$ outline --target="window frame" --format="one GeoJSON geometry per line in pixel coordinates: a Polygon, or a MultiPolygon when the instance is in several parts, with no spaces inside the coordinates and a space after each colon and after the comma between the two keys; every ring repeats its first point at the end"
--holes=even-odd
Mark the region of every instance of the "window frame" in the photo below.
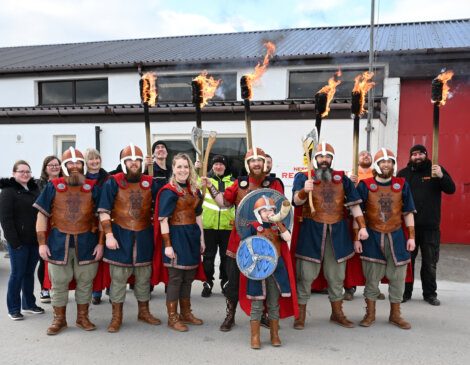
{"type": "Polygon", "coordinates": [[[69,79],[44,80],[37,81],[38,87],[38,106],[49,106],[72,105],[100,105],[109,104],[109,79],[106,77],[100,77],[98,78],[69,79]],[[82,81],[105,81],[107,90],[106,91],[106,100],[95,103],[77,103],[77,83],[82,81]],[[52,103],[43,103],[43,89],[42,85],[44,84],[61,83],[65,82],[71,83],[72,89],[72,103],[60,103],[56,104],[52,103]]]}

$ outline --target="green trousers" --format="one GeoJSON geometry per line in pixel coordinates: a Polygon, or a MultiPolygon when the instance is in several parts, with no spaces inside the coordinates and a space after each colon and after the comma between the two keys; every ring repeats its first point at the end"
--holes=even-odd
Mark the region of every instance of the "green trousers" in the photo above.
{"type": "Polygon", "coordinates": [[[68,251],[68,259],[66,265],[60,265],[48,263],[48,270],[49,276],[52,286],[51,294],[52,298],[51,305],[58,307],[66,306],[68,301],[69,289],[69,284],[72,279],[76,280],[75,299],[77,304],[86,304],[90,303],[92,294],[93,282],[98,269],[98,262],[82,265],[79,266],[75,251],[73,248],[68,251]]]}
{"type": "Polygon", "coordinates": [[[405,287],[405,282],[407,265],[395,266],[393,259],[389,238],[385,234],[384,245],[384,255],[386,259],[386,264],[375,262],[371,262],[366,260],[362,260],[362,265],[363,273],[366,279],[366,283],[364,291],[364,296],[371,300],[377,300],[380,293],[379,286],[381,280],[385,275],[389,281],[389,299],[391,303],[401,303],[405,287]]]}
{"type": "MultiPolygon", "coordinates": [[[[279,303],[280,291],[274,279],[273,274],[265,280],[266,288],[266,304],[270,321],[271,320],[279,320],[279,303]]],[[[252,320],[260,321],[264,310],[264,300],[251,300],[251,311],[250,315],[252,320]]]]}
{"type": "Polygon", "coordinates": [[[126,293],[126,288],[128,279],[133,273],[135,278],[134,289],[134,295],[138,301],[145,302],[150,300],[150,278],[152,270],[152,265],[132,267],[123,267],[111,264],[110,265],[111,284],[110,289],[110,298],[113,303],[122,303],[125,301],[126,293]]]}
{"type": "MultiPolygon", "coordinates": [[[[323,260],[323,272],[328,284],[328,293],[330,302],[339,301],[343,299],[343,284],[345,277],[346,262],[338,263],[334,256],[332,245],[331,236],[328,230],[327,231],[325,249],[323,260]]],[[[300,304],[306,304],[310,298],[311,294],[311,287],[312,283],[319,275],[321,268],[321,264],[314,262],[297,258],[296,265],[296,275],[298,302],[300,304]]]]}

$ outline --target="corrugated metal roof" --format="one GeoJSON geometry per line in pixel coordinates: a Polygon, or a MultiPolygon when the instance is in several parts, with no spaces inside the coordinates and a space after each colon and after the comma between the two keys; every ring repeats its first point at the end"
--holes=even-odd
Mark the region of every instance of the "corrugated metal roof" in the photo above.
{"type": "MultiPolygon", "coordinates": [[[[268,40],[272,41],[277,45],[276,55],[277,59],[321,57],[340,55],[367,54],[369,50],[369,26],[350,26],[290,29],[264,31],[142,39],[34,46],[0,48],[0,73],[51,70],[98,68],[131,66],[141,62],[146,65],[214,63],[258,59],[264,55],[263,43],[268,40]]],[[[470,19],[391,24],[379,25],[375,27],[375,50],[379,53],[402,53],[432,50],[439,51],[470,48],[470,19]]]]}

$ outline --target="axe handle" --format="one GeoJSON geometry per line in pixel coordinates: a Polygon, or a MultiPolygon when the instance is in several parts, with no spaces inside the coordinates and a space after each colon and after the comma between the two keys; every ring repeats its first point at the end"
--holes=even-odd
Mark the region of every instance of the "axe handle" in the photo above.
{"type": "MultiPolygon", "coordinates": [[[[311,160],[308,148],[308,144],[307,146],[306,143],[303,143],[304,152],[306,156],[308,166],[306,167],[308,168],[307,172],[308,176],[308,180],[311,180],[312,178],[311,167],[311,160]]],[[[315,211],[313,203],[313,196],[312,192],[309,192],[308,194],[308,198],[310,207],[312,214],[316,212],[315,211]]]]}
{"type": "MultiPolygon", "coordinates": [[[[210,152],[212,148],[212,147],[216,140],[216,136],[210,135],[209,137],[204,155],[204,159],[202,169],[202,175],[203,177],[207,177],[208,164],[210,152]]],[[[207,188],[203,187],[202,192],[202,197],[204,200],[205,192],[206,194],[206,189],[207,188]]]]}

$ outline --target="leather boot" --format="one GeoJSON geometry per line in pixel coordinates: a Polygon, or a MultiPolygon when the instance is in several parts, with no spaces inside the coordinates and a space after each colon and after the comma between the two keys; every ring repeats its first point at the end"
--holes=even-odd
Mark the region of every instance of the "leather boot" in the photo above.
{"type": "Polygon", "coordinates": [[[281,346],[281,341],[279,337],[278,330],[279,332],[279,320],[270,320],[270,337],[272,346],[277,347],[281,346]]]}
{"type": "Polygon", "coordinates": [[[230,331],[235,324],[235,317],[236,309],[238,302],[236,301],[232,301],[228,299],[226,299],[226,317],[224,321],[220,327],[220,331],[226,332],[230,331]]]}
{"type": "Polygon", "coordinates": [[[390,313],[389,322],[397,326],[402,329],[410,329],[411,325],[401,317],[400,307],[400,303],[390,303],[391,307],[390,309],[390,313]]]}
{"type": "Polygon", "coordinates": [[[330,321],[331,321],[342,326],[346,328],[353,328],[354,326],[353,322],[349,321],[345,315],[344,314],[342,308],[342,300],[334,302],[331,302],[332,313],[330,317],[330,321]]]}
{"type": "Polygon", "coordinates": [[[181,298],[179,299],[180,305],[180,313],[181,311],[180,317],[184,324],[200,325],[204,324],[202,320],[197,318],[192,314],[191,307],[191,303],[190,298],[181,298]]]}
{"type": "Polygon", "coordinates": [[[138,301],[138,320],[152,325],[160,325],[161,321],[157,318],[152,315],[149,310],[149,301],[145,301],[145,302],[138,301]]]}
{"type": "Polygon", "coordinates": [[[299,308],[299,316],[294,322],[294,329],[301,330],[303,330],[305,325],[306,315],[306,304],[298,304],[299,308]]]}
{"type": "Polygon", "coordinates": [[[376,316],[376,301],[365,298],[366,306],[366,313],[364,317],[360,322],[359,325],[363,327],[369,327],[375,322],[376,316]]]}
{"type": "Polygon", "coordinates": [[[112,318],[110,323],[107,329],[109,333],[115,333],[119,331],[122,324],[123,312],[123,303],[118,303],[112,302],[112,318]]]}
{"type": "Polygon", "coordinates": [[[54,316],[53,321],[51,325],[47,330],[47,335],[55,335],[62,331],[63,329],[67,327],[66,316],[66,306],[60,307],[53,306],[54,316]]]}
{"type": "Polygon", "coordinates": [[[85,330],[86,331],[91,331],[96,329],[96,326],[89,320],[88,313],[89,305],[88,303],[86,304],[77,304],[77,313],[76,326],[85,330]]]}
{"type": "Polygon", "coordinates": [[[178,313],[177,314],[177,309],[178,301],[167,301],[166,303],[167,307],[168,319],[168,327],[169,327],[177,331],[182,332],[188,331],[188,327],[180,320],[180,317],[178,313]]]}
{"type": "Polygon", "coordinates": [[[260,339],[260,321],[251,320],[250,322],[251,326],[251,348],[254,349],[259,349],[261,348],[260,339]]]}

